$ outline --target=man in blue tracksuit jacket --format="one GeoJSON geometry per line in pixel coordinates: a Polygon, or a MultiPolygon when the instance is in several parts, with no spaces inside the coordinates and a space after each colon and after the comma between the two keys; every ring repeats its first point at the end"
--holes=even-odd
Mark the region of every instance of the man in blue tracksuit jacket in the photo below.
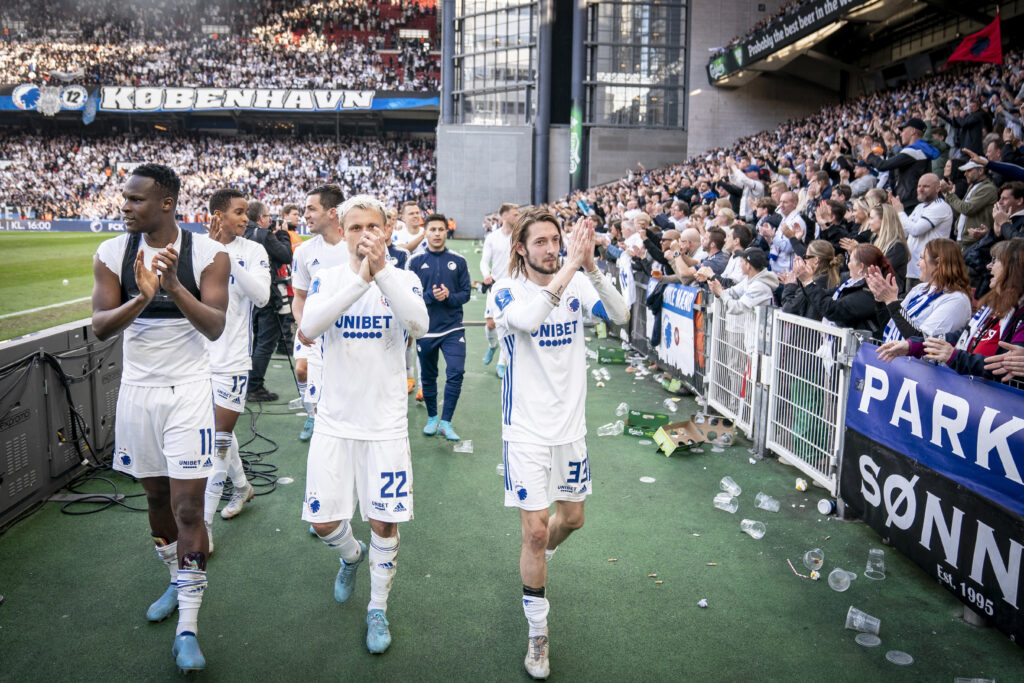
{"type": "Polygon", "coordinates": [[[430,324],[428,333],[417,340],[423,396],[428,413],[424,434],[433,435],[439,432],[449,440],[460,440],[451,423],[463,381],[466,348],[462,308],[470,298],[471,284],[467,262],[462,256],[446,248],[447,230],[447,218],[440,214],[430,214],[425,223],[427,249],[409,257],[406,268],[418,276],[423,286],[423,296],[428,309],[430,324]],[[438,351],[444,354],[446,369],[443,410],[439,418],[437,408],[438,351]]]}

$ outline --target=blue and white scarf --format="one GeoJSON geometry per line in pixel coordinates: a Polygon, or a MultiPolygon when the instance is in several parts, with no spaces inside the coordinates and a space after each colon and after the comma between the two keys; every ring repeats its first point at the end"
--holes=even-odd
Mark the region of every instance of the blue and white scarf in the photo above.
{"type": "MultiPolygon", "coordinates": [[[[912,297],[905,299],[901,308],[904,317],[907,321],[916,326],[915,321],[932,303],[944,293],[940,288],[930,288],[912,297]]],[[[883,342],[900,341],[905,338],[894,321],[890,319],[883,332],[883,342]]]]}
{"type": "MultiPolygon", "coordinates": [[[[838,285],[832,296],[832,301],[838,301],[843,291],[849,287],[858,285],[864,282],[864,278],[863,277],[855,279],[851,278],[838,285]]],[[[832,326],[838,326],[826,318],[822,318],[822,322],[832,326]]]]}

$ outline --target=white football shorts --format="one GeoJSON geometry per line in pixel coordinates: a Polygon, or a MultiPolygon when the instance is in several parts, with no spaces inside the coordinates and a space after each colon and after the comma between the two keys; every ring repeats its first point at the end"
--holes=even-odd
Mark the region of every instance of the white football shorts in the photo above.
{"type": "Polygon", "coordinates": [[[413,519],[413,477],[408,437],[379,441],[361,441],[330,436],[314,431],[310,444],[307,462],[307,482],[302,517],[303,521],[319,523],[352,519],[357,501],[364,522],[369,518],[384,522],[404,522],[413,519]]]}
{"type": "Polygon", "coordinates": [[[520,442],[503,441],[503,456],[505,468],[505,506],[532,511],[548,509],[554,501],[581,502],[592,493],[593,488],[585,437],[568,444],[556,446],[545,446],[520,442]]]}
{"type": "Polygon", "coordinates": [[[118,398],[115,426],[115,448],[113,462],[113,469],[136,478],[167,477],[174,479],[205,479],[213,469],[215,425],[211,380],[202,380],[171,387],[148,387],[122,384],[118,398]]]}

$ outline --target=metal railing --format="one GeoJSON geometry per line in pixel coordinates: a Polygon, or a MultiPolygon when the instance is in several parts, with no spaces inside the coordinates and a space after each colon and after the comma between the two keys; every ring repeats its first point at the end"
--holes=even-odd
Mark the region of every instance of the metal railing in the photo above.
{"type": "Polygon", "coordinates": [[[706,322],[707,345],[710,349],[705,380],[707,405],[734,422],[736,426],[744,432],[748,439],[753,438],[759,393],[757,388],[760,360],[758,348],[769,309],[760,306],[757,310],[757,329],[740,332],[727,331],[727,317],[723,301],[717,298],[710,308],[710,320],[706,322]]]}
{"type": "Polygon", "coordinates": [[[780,459],[796,467],[835,495],[837,490],[837,475],[843,447],[845,416],[851,366],[859,341],[853,330],[836,327],[798,316],[776,311],[773,317],[766,351],[764,381],[768,389],[764,447],[778,455],[780,459]]]}

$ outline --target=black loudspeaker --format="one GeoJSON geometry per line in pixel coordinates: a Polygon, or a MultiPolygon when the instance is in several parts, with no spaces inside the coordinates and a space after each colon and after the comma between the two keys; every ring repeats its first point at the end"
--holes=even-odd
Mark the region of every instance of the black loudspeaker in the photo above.
{"type": "Polygon", "coordinates": [[[93,464],[112,450],[114,417],[121,374],[121,336],[102,342],[94,338],[86,320],[46,330],[23,338],[0,343],[0,525],[6,524],[36,503],[46,499],[86,470],[85,458],[93,464]],[[89,453],[87,441],[96,449],[89,453]]]}
{"type": "Polygon", "coordinates": [[[105,341],[98,340],[92,333],[91,327],[86,325],[85,332],[90,354],[90,364],[93,369],[90,379],[90,384],[92,411],[92,430],[91,441],[97,457],[105,457],[113,451],[114,435],[114,422],[123,364],[122,339],[121,335],[105,341]]]}

